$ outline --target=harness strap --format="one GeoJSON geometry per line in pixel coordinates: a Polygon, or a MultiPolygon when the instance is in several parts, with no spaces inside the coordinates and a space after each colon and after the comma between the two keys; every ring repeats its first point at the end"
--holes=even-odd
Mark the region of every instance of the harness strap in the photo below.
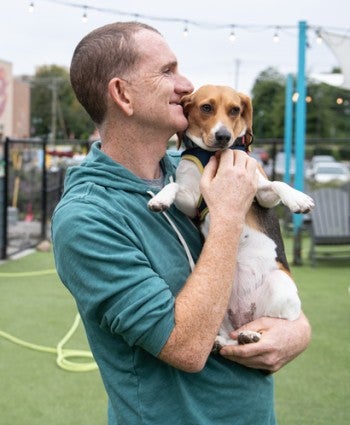
{"type": "MultiPolygon", "coordinates": [[[[208,163],[211,157],[215,155],[216,151],[208,151],[198,146],[185,134],[183,137],[183,142],[185,145],[186,149],[182,152],[181,157],[194,163],[198,168],[202,175],[204,168],[208,163]]],[[[245,151],[248,154],[250,150],[250,146],[253,141],[253,135],[251,132],[247,131],[245,135],[236,139],[234,143],[229,149],[236,150],[236,149],[245,151]]],[[[197,218],[201,223],[209,211],[207,206],[201,194],[197,204],[197,218]]]]}

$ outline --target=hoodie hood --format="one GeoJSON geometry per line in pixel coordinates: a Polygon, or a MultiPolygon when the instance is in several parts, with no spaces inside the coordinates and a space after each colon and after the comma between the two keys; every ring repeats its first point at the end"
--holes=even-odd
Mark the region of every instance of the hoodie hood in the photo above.
{"type": "MultiPolygon", "coordinates": [[[[118,189],[124,190],[129,192],[144,193],[149,190],[149,186],[140,178],[105,154],[101,149],[101,142],[97,141],[92,146],[88,154],[84,160],[79,166],[75,166],[68,168],[65,180],[65,194],[77,186],[88,182],[93,184],[97,184],[106,188],[118,189]]],[[[161,165],[165,179],[165,185],[169,182],[170,176],[174,177],[177,163],[178,163],[180,156],[177,152],[168,152],[161,161],[161,165]]]]}

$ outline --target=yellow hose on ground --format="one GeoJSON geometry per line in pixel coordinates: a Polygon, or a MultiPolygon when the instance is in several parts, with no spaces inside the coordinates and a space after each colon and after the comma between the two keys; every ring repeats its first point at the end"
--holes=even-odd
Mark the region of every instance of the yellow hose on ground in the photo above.
{"type": "MultiPolygon", "coordinates": [[[[93,359],[92,352],[85,350],[67,349],[63,346],[69,341],[76,331],[79,325],[81,319],[79,314],[76,314],[73,324],[66,334],[57,344],[56,348],[39,345],[28,342],[18,338],[4,331],[0,330],[0,337],[20,346],[41,352],[44,352],[52,354],[56,354],[56,364],[62,369],[72,372],[85,372],[99,369],[96,363],[93,359]],[[74,362],[67,359],[71,358],[88,358],[93,360],[90,362],[74,362]]],[[[6,273],[0,273],[0,278],[5,277],[9,278],[16,277],[22,277],[46,275],[56,273],[56,269],[48,269],[48,270],[28,272],[6,273]]]]}

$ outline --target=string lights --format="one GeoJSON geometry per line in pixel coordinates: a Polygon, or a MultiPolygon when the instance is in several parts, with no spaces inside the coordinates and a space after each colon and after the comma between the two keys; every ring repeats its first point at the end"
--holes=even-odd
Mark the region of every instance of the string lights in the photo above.
{"type": "Polygon", "coordinates": [[[279,27],[276,27],[275,30],[273,37],[273,41],[274,43],[278,43],[280,41],[279,32],[279,27]]]}
{"type": "Polygon", "coordinates": [[[189,33],[188,29],[188,25],[186,21],[185,23],[184,30],[183,29],[183,34],[184,38],[188,37],[188,33],[189,33]]]}
{"type": "Polygon", "coordinates": [[[235,31],[234,30],[234,26],[232,26],[229,38],[229,40],[231,43],[235,43],[234,42],[236,39],[235,31]]]}
{"type": "Polygon", "coordinates": [[[86,11],[87,7],[85,5],[84,7],[84,12],[82,18],[82,22],[85,23],[86,23],[88,19],[87,14],[87,9],[86,11]]]}
{"type": "MultiPolygon", "coordinates": [[[[229,23],[227,24],[218,24],[191,20],[174,17],[164,17],[121,11],[121,10],[98,7],[90,5],[84,5],[64,0],[41,0],[69,7],[81,9],[83,10],[81,22],[86,23],[88,19],[88,12],[93,11],[126,17],[138,20],[148,20],[161,22],[178,23],[182,23],[183,27],[183,36],[188,38],[190,26],[195,26],[199,28],[210,30],[218,30],[227,29],[230,31],[229,36],[229,41],[233,44],[236,40],[236,29],[242,29],[253,32],[264,30],[274,30],[272,41],[275,43],[279,43],[280,39],[280,35],[282,31],[286,32],[291,29],[296,30],[298,25],[289,26],[263,25],[242,25],[229,23]]],[[[322,28],[308,25],[308,28],[314,31],[316,35],[316,40],[317,44],[321,44],[323,42],[322,33],[322,28]]],[[[29,1],[29,12],[34,12],[34,1],[29,1]]],[[[341,31],[345,33],[349,33],[349,29],[343,29],[338,28],[330,30],[341,31]]]]}
{"type": "Polygon", "coordinates": [[[321,30],[318,28],[316,31],[316,38],[317,36],[316,40],[317,44],[322,44],[323,40],[321,33],[321,30]]]}

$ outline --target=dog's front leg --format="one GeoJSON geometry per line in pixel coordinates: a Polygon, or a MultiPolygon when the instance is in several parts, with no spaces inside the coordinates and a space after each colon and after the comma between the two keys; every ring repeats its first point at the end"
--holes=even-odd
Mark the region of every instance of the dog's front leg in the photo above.
{"type": "Polygon", "coordinates": [[[183,159],[180,163],[177,169],[176,176],[176,181],[179,186],[178,191],[176,195],[175,204],[178,209],[188,216],[192,218],[196,217],[198,204],[201,196],[200,189],[200,185],[201,173],[197,166],[191,161],[183,159]]]}
{"type": "Polygon", "coordinates": [[[287,206],[293,213],[307,213],[314,208],[314,202],[312,198],[306,194],[293,188],[284,182],[275,181],[271,182],[259,173],[258,188],[256,196],[260,205],[267,208],[271,208],[275,206],[280,202],[287,206]]]}
{"type": "Polygon", "coordinates": [[[148,202],[148,207],[155,212],[161,212],[166,210],[175,202],[176,207],[185,214],[192,218],[196,217],[198,202],[200,198],[200,191],[199,184],[201,176],[200,170],[198,168],[193,162],[183,159],[180,162],[176,172],[176,182],[169,183],[148,202]]]}
{"type": "Polygon", "coordinates": [[[258,184],[256,196],[258,203],[263,207],[268,208],[272,208],[279,204],[281,200],[280,196],[274,191],[272,186],[272,182],[263,176],[259,170],[257,170],[258,178],[258,184]]]}
{"type": "Polygon", "coordinates": [[[148,203],[149,209],[155,212],[161,212],[167,210],[174,202],[179,189],[179,185],[174,182],[168,184],[151,199],[148,203]]]}

